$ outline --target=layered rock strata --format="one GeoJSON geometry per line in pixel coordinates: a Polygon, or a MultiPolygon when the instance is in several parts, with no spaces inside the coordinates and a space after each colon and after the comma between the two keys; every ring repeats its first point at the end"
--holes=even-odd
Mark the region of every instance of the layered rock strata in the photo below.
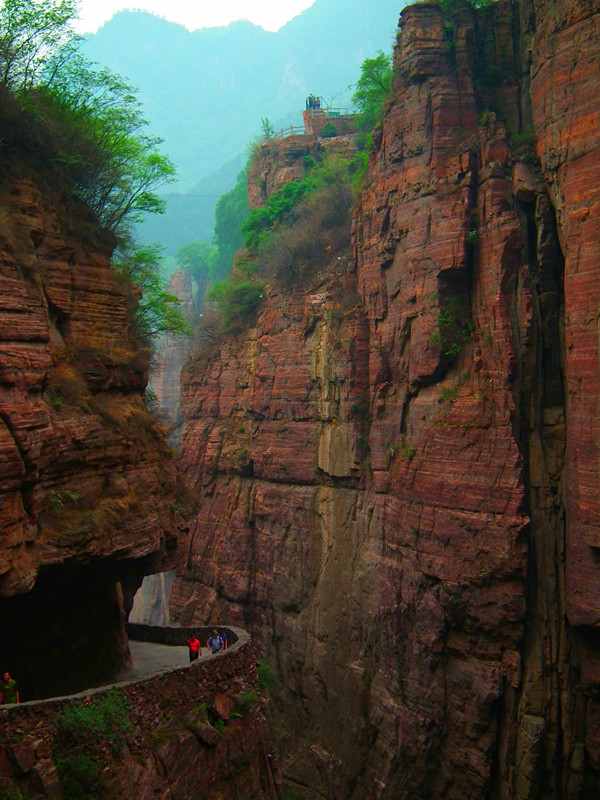
{"type": "Polygon", "coordinates": [[[356,134],[348,134],[329,139],[318,139],[311,135],[296,135],[277,140],[268,140],[261,142],[251,163],[248,178],[249,207],[254,208],[264,205],[270,195],[282,188],[291,181],[302,179],[307,172],[307,164],[312,163],[314,157],[319,158],[324,154],[350,158],[356,151],[356,134]]]}
{"type": "MultiPolygon", "coordinates": [[[[185,569],[173,585],[172,612],[185,625],[228,619],[252,630],[262,655],[280,671],[283,685],[275,708],[288,781],[307,798],[575,798],[591,796],[598,782],[597,536],[598,487],[597,442],[598,143],[599,3],[524,1],[517,8],[502,1],[489,10],[444,18],[438,3],[422,3],[403,11],[393,88],[354,220],[351,258],[336,252],[329,270],[306,288],[290,292],[272,287],[256,328],[187,366],[182,404],[187,421],[181,461],[202,498],[185,569]]],[[[264,202],[265,181],[253,202],[264,202]]]]}
{"type": "Polygon", "coordinates": [[[145,408],[143,396],[147,378],[148,352],[136,339],[130,320],[136,297],[113,275],[109,260],[114,243],[82,205],[63,196],[49,184],[47,176],[8,135],[1,155],[0,218],[0,585],[3,607],[0,642],[0,662],[18,678],[24,699],[75,690],[109,675],[129,658],[123,628],[123,601],[119,581],[128,597],[145,574],[168,567],[182,521],[176,505],[181,488],[163,430],[145,408]],[[43,653],[43,668],[35,659],[43,653]]]}

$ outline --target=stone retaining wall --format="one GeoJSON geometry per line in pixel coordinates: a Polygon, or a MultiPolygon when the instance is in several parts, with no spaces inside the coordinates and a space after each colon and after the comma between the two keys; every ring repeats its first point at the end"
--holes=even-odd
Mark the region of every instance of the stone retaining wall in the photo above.
{"type": "Polygon", "coordinates": [[[197,662],[141,681],[121,683],[72,696],[0,708],[0,795],[20,800],[30,796],[60,798],[67,796],[64,784],[70,769],[84,770],[85,792],[100,800],[118,797],[139,800],[153,796],[168,796],[182,800],[191,800],[200,796],[232,800],[239,797],[264,797],[273,800],[277,797],[278,767],[264,713],[266,700],[260,697],[254,652],[246,635],[217,659],[197,662]],[[87,708],[93,711],[103,706],[120,707],[125,703],[127,728],[123,742],[117,749],[103,733],[101,723],[96,731],[80,721],[75,737],[66,730],[65,721],[87,708]],[[94,784],[92,766],[98,775],[94,784]]]}

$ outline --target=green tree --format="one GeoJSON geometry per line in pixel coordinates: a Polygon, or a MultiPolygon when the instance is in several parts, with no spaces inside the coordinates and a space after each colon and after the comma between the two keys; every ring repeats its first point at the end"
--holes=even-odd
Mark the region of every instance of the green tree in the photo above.
{"type": "Polygon", "coordinates": [[[134,90],[123,78],[107,69],[97,69],[75,52],[55,69],[49,63],[47,83],[38,89],[36,109],[50,127],[59,125],[60,157],[82,199],[95,211],[103,226],[123,237],[129,236],[129,223],[139,220],[143,213],[162,213],[165,204],[154,191],[174,178],[175,167],[158,149],[162,139],[147,136],[143,131],[147,124],[134,90]]]}
{"type": "Polygon", "coordinates": [[[258,313],[264,294],[264,288],[261,283],[249,280],[241,281],[226,281],[216,285],[209,291],[207,297],[214,302],[221,315],[224,332],[236,334],[254,322],[258,313]]]}
{"type": "Polygon", "coordinates": [[[242,226],[249,214],[247,180],[247,169],[238,174],[236,186],[228,192],[222,195],[217,204],[215,211],[214,243],[218,250],[218,255],[209,263],[209,273],[210,283],[213,284],[226,278],[231,272],[234,257],[238,250],[242,247],[244,239],[242,232],[242,226]]]}
{"type": "Polygon", "coordinates": [[[181,333],[187,331],[187,323],[178,307],[180,300],[165,291],[159,247],[147,247],[136,251],[130,233],[130,224],[146,212],[160,212],[164,207],[154,190],[173,178],[174,166],[159,150],[160,139],[149,137],[143,132],[147,124],[134,90],[124,79],[107,69],[101,69],[82,58],[77,49],[79,39],[71,27],[77,15],[76,0],[5,0],[0,9],[0,83],[20,105],[23,119],[19,132],[51,174],[54,185],[80,198],[95,212],[101,224],[118,235],[119,250],[113,266],[118,276],[131,282],[139,288],[141,296],[136,312],[138,330],[145,340],[162,333],[181,333]]]}
{"type": "Polygon", "coordinates": [[[392,57],[380,51],[375,57],[365,59],[361,66],[361,75],[358,81],[354,86],[355,91],[352,97],[353,104],[359,111],[361,115],[359,126],[365,132],[370,132],[375,126],[381,122],[383,105],[391,91],[392,67],[392,57]]]}
{"type": "Polygon", "coordinates": [[[155,193],[156,189],[173,178],[174,166],[158,149],[162,141],[144,134],[146,124],[133,88],[119,76],[105,69],[99,69],[82,58],[77,49],[80,38],[73,31],[72,24],[77,15],[76,0],[6,0],[0,9],[0,83],[19,98],[38,125],[51,135],[54,152],[51,158],[53,166],[60,165],[75,194],[80,196],[96,213],[102,225],[125,239],[129,234],[129,223],[137,219],[145,212],[161,212],[164,205],[155,193]]]}
{"type": "Polygon", "coordinates": [[[261,138],[269,140],[274,138],[275,134],[275,131],[271,122],[268,117],[266,117],[261,119],[261,138]]]}
{"type": "Polygon", "coordinates": [[[321,131],[321,136],[325,138],[331,138],[337,136],[337,130],[335,126],[328,120],[323,127],[321,131]]]}
{"type": "Polygon", "coordinates": [[[218,249],[213,245],[208,242],[189,242],[180,249],[176,255],[176,259],[179,265],[183,267],[191,277],[196,285],[195,304],[199,311],[204,301],[204,298],[210,282],[210,276],[211,268],[218,256],[218,249]]]}
{"type": "Polygon", "coordinates": [[[200,288],[208,282],[210,266],[216,255],[217,248],[209,242],[189,242],[180,248],[176,255],[176,259],[179,265],[185,269],[200,288]]]}
{"type": "Polygon", "coordinates": [[[157,245],[149,245],[139,249],[119,253],[114,263],[114,269],[119,276],[138,287],[142,295],[136,307],[136,321],[139,334],[148,343],[157,336],[166,334],[179,335],[189,333],[189,325],[179,307],[181,300],[166,291],[166,281],[161,272],[161,247],[157,245]]]}
{"type": "Polygon", "coordinates": [[[36,0],[4,0],[0,13],[0,84],[18,93],[26,93],[39,83],[41,74],[47,70],[50,61],[54,59],[54,68],[58,66],[57,53],[62,52],[65,57],[73,53],[73,45],[79,40],[72,28],[72,22],[77,16],[77,0],[36,0]]]}

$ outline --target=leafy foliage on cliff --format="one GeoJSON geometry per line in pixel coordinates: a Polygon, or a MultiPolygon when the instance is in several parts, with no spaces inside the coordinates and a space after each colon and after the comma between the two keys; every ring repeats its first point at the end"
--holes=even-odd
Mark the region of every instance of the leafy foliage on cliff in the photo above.
{"type": "Polygon", "coordinates": [[[49,121],[62,126],[64,134],[60,157],[74,183],[76,191],[95,212],[105,228],[124,235],[130,222],[141,218],[142,213],[155,213],[163,210],[164,204],[154,191],[174,177],[174,168],[170,161],[157,150],[162,140],[143,134],[146,123],[141,111],[141,105],[132,87],[119,76],[107,70],[97,70],[75,54],[60,69],[40,94],[44,97],[49,121]]]}
{"type": "Polygon", "coordinates": [[[314,174],[310,174],[300,181],[292,181],[270,196],[265,206],[254,208],[242,226],[242,232],[244,236],[245,246],[252,251],[258,251],[271,234],[274,228],[280,226],[289,216],[301,199],[316,189],[315,178],[314,174]]]}
{"type": "Polygon", "coordinates": [[[333,254],[341,251],[349,244],[350,230],[350,216],[353,200],[353,185],[365,165],[361,155],[357,155],[349,160],[333,156],[312,164],[302,180],[289,183],[280,190],[272,194],[264,207],[253,210],[245,226],[246,246],[258,261],[259,272],[287,283],[296,283],[308,276],[318,267],[323,267],[333,254]]]}
{"type": "Polygon", "coordinates": [[[173,177],[174,169],[169,160],[157,150],[162,140],[143,134],[146,124],[133,88],[119,76],[105,69],[98,69],[83,59],[77,52],[78,39],[71,27],[76,14],[75,0],[6,0],[0,11],[0,84],[15,94],[28,118],[28,125],[44,130],[47,158],[54,170],[62,173],[64,184],[70,186],[72,194],[83,199],[94,211],[105,228],[127,239],[129,223],[145,212],[161,211],[162,203],[154,192],[160,186],[173,177]]]}
{"type": "Polygon", "coordinates": [[[126,738],[132,727],[128,716],[129,706],[127,700],[115,690],[94,699],[87,705],[76,705],[67,708],[59,715],[57,736],[54,742],[53,750],[60,779],[66,797],[70,800],[81,800],[94,796],[100,784],[107,754],[113,757],[124,747],[126,738]]]}
{"type": "Polygon", "coordinates": [[[217,204],[215,212],[215,222],[213,243],[217,247],[218,253],[213,264],[211,280],[223,280],[230,272],[236,252],[240,249],[243,243],[242,227],[249,214],[247,179],[247,168],[239,172],[235,188],[222,195],[217,204]]]}
{"type": "Polygon", "coordinates": [[[223,332],[237,334],[254,321],[264,295],[264,288],[261,283],[249,278],[240,280],[235,278],[216,285],[209,293],[208,296],[220,311],[223,332]]]}
{"type": "Polygon", "coordinates": [[[365,59],[361,66],[361,75],[354,88],[355,89],[352,99],[354,106],[360,111],[359,126],[362,131],[368,133],[381,122],[383,106],[391,91],[392,67],[392,57],[380,51],[375,57],[365,59]]]}
{"type": "MultiPolygon", "coordinates": [[[[58,3],[45,0],[36,4],[28,0],[5,0],[0,10],[0,85],[19,93],[26,93],[40,83],[42,73],[48,73],[49,62],[56,53],[73,44],[76,38],[70,28],[70,22],[77,14],[75,0],[62,0],[58,3]]],[[[59,61],[49,67],[51,71],[59,66],[59,61]]]]}
{"type": "Polygon", "coordinates": [[[162,140],[145,135],[146,122],[133,88],[120,76],[86,62],[77,51],[79,40],[71,26],[77,12],[75,0],[6,0],[0,10],[0,83],[4,158],[14,160],[13,149],[25,154],[38,175],[42,176],[70,207],[70,216],[77,206],[85,216],[81,201],[93,211],[102,228],[116,235],[121,257],[115,268],[118,274],[137,284],[143,294],[135,316],[143,339],[167,331],[178,333],[186,325],[177,308],[177,299],[165,293],[157,251],[149,248],[136,252],[130,233],[131,223],[147,212],[160,212],[164,206],[154,190],[173,177],[174,169],[169,160],[157,150],[162,140]]]}
{"type": "Polygon", "coordinates": [[[444,13],[447,15],[452,15],[462,10],[472,8],[476,9],[489,7],[494,4],[498,0],[440,0],[440,4],[444,13]]]}
{"type": "Polygon", "coordinates": [[[186,270],[190,276],[199,286],[205,284],[208,280],[216,258],[218,251],[216,247],[208,242],[193,241],[186,244],[180,248],[176,255],[177,263],[186,270]]]}
{"type": "Polygon", "coordinates": [[[359,154],[348,160],[337,157],[324,157],[320,163],[307,159],[307,172],[302,180],[290,182],[270,196],[265,206],[253,209],[242,226],[247,253],[238,257],[231,278],[214,286],[206,295],[213,307],[204,316],[198,330],[199,339],[204,343],[215,341],[220,331],[237,335],[254,322],[266,293],[267,282],[275,281],[288,285],[299,285],[330,261],[334,254],[340,254],[349,243],[350,231],[350,214],[353,201],[353,185],[364,169],[364,158],[359,154]]]}
{"type": "Polygon", "coordinates": [[[189,329],[188,324],[178,307],[181,303],[180,299],[165,290],[165,281],[161,274],[160,264],[161,258],[161,248],[156,245],[150,245],[142,248],[121,253],[114,263],[114,269],[119,276],[136,285],[143,294],[136,307],[135,313],[138,333],[148,342],[157,336],[167,333],[178,335],[187,333],[189,329]]]}

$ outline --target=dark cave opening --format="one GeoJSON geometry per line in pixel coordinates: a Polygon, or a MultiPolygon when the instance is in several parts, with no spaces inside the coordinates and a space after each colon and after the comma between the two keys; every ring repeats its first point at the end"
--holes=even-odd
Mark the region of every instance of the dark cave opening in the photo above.
{"type": "Polygon", "coordinates": [[[9,671],[19,684],[21,701],[41,699],[73,693],[111,681],[131,661],[124,625],[125,619],[120,581],[129,579],[128,569],[108,562],[100,565],[81,565],[65,566],[40,573],[31,592],[3,598],[3,613],[0,625],[0,672],[9,671]]]}

